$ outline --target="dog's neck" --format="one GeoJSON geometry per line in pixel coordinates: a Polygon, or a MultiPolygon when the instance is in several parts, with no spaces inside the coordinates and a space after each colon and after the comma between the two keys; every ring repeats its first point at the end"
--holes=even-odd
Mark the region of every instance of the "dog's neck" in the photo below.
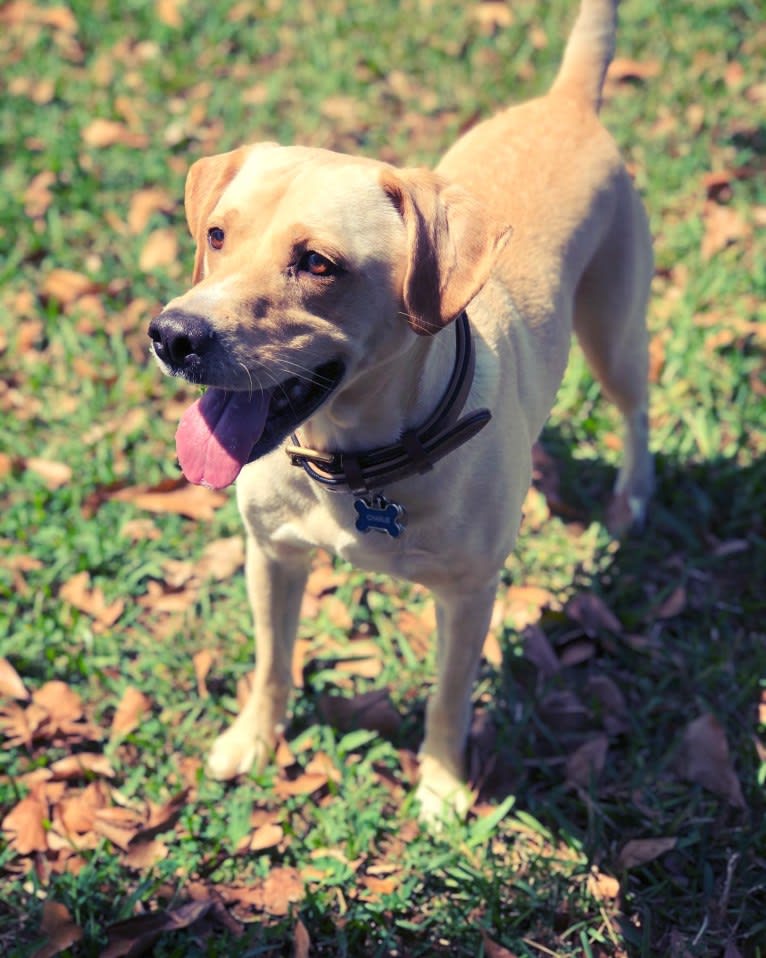
{"type": "Polygon", "coordinates": [[[329,403],[299,429],[298,435],[302,444],[313,449],[329,452],[357,452],[396,442],[406,430],[416,428],[430,416],[439,401],[450,378],[455,363],[456,343],[454,331],[448,328],[439,335],[414,338],[407,350],[367,371],[332,397],[329,403]]]}
{"type": "MultiPolygon", "coordinates": [[[[448,374],[444,372],[444,355],[440,355],[438,361],[426,362],[436,351],[420,356],[418,365],[408,364],[409,377],[401,377],[403,363],[397,363],[397,379],[386,378],[387,388],[379,390],[366,386],[363,393],[365,401],[375,403],[374,408],[367,407],[369,415],[380,419],[381,404],[389,397],[397,407],[404,397],[413,397],[407,403],[410,415],[401,410],[397,420],[383,415],[387,437],[396,423],[396,439],[375,445],[366,444],[322,449],[303,446],[296,434],[286,450],[294,465],[302,467],[311,479],[336,491],[352,491],[370,507],[374,502],[379,511],[383,501],[380,495],[384,487],[407,478],[430,471],[439,460],[467,441],[489,422],[491,415],[488,409],[475,410],[460,418],[473,382],[474,354],[469,321],[464,312],[456,322],[452,361],[448,374]],[[407,385],[418,392],[408,392],[407,385]]],[[[357,444],[370,431],[362,428],[363,420],[355,434],[357,444]]],[[[363,413],[356,403],[351,406],[354,422],[363,413]]],[[[399,536],[402,527],[398,527],[391,535],[399,536]]]]}

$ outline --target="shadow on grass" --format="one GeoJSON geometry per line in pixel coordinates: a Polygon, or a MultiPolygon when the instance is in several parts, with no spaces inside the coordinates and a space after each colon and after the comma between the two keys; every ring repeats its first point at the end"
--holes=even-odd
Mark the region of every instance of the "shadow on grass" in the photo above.
{"type": "MultiPolygon", "coordinates": [[[[594,593],[617,617],[622,629],[585,630],[564,613],[544,613],[539,624],[557,654],[578,647],[571,664],[544,676],[524,657],[507,654],[491,708],[493,731],[478,723],[476,749],[495,752],[480,797],[498,799],[514,793],[517,803],[566,840],[581,843],[595,864],[621,878],[625,915],[636,914],[642,931],[626,924],[626,939],[641,954],[657,954],[646,948],[670,948],[672,936],[691,942],[701,929],[706,944],[725,943],[733,928],[747,944],[766,941],[766,883],[763,779],[766,753],[756,737],[766,669],[766,592],[766,460],[743,468],[724,458],[688,465],[660,453],[657,457],[657,490],[645,528],[599,558],[592,576],[579,569],[574,591],[594,593]],[[684,731],[695,718],[712,713],[724,729],[746,807],[740,808],[683,777],[679,761],[684,731]],[[568,761],[580,744],[604,735],[609,746],[603,770],[585,787],[567,779],[568,761]],[[676,847],[657,860],[621,873],[618,853],[627,840],[664,836],[677,838],[676,847]],[[623,699],[622,717],[617,722],[595,689],[606,687],[623,699]]],[[[601,463],[573,459],[567,437],[551,429],[544,436],[544,447],[557,463],[563,500],[582,518],[601,518],[615,472],[601,463]]],[[[518,637],[508,634],[506,648],[518,637]]]]}

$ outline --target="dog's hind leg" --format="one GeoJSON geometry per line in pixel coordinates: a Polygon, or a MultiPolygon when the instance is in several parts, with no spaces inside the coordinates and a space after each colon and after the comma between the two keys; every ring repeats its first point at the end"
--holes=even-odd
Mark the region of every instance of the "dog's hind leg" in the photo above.
{"type": "Polygon", "coordinates": [[[253,681],[249,696],[241,712],[229,729],[216,739],[208,759],[208,771],[214,778],[227,779],[264,766],[272,755],[278,734],[284,725],[292,683],[291,676],[292,651],[298,623],[301,601],[309,569],[309,553],[302,553],[279,559],[265,554],[252,537],[248,536],[246,573],[248,592],[255,622],[256,661],[253,681]]]}
{"type": "Polygon", "coordinates": [[[646,219],[640,201],[624,173],[618,189],[617,208],[610,228],[582,276],[575,297],[574,328],[590,367],[607,395],[617,406],[623,417],[623,460],[616,482],[610,517],[610,526],[615,533],[624,532],[629,525],[642,523],[653,486],[653,464],[648,445],[648,334],[646,324],[646,311],[653,268],[651,245],[646,219]]]}

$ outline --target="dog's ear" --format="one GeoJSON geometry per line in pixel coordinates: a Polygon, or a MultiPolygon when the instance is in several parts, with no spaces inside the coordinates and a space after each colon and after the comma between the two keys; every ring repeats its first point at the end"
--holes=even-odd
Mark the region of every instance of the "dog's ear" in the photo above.
{"type": "Polygon", "coordinates": [[[511,230],[497,222],[486,208],[466,190],[431,171],[423,169],[403,170],[385,169],[381,175],[381,185],[403,219],[407,233],[408,257],[403,286],[403,301],[411,327],[419,335],[430,335],[437,332],[459,315],[488,279],[493,262],[509,237],[511,230]]]}
{"type": "Polygon", "coordinates": [[[258,144],[244,146],[229,152],[200,159],[193,164],[187,175],[184,200],[187,222],[192,236],[196,242],[196,250],[192,281],[195,285],[202,277],[203,266],[206,247],[206,228],[208,218],[225,189],[241,168],[247,156],[255,149],[277,147],[277,143],[266,142],[258,144]]]}

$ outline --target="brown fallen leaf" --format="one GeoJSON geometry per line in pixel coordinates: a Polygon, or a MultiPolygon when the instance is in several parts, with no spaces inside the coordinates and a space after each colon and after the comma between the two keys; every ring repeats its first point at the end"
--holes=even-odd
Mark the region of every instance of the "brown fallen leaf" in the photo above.
{"type": "Polygon", "coordinates": [[[88,615],[104,628],[108,628],[115,624],[124,610],[125,606],[124,600],[119,598],[111,603],[107,604],[102,590],[98,587],[91,587],[90,574],[85,570],[73,576],[61,587],[59,595],[71,605],[88,615]]]}
{"type": "Polygon", "coordinates": [[[32,958],[53,958],[82,939],[84,932],[73,920],[68,910],[63,904],[50,900],[46,900],[43,905],[41,925],[39,930],[49,939],[33,953],[32,958]]]}
{"type": "Polygon", "coordinates": [[[0,696],[11,698],[24,701],[29,700],[30,696],[21,678],[15,669],[6,658],[0,657],[0,696]]]}
{"type": "Polygon", "coordinates": [[[602,872],[594,865],[588,878],[587,886],[590,893],[594,897],[599,900],[612,900],[618,898],[620,891],[620,881],[614,877],[602,872]]]}
{"type": "Polygon", "coordinates": [[[568,784],[585,789],[595,780],[599,777],[605,765],[608,748],[608,737],[604,735],[597,735],[580,746],[570,755],[566,762],[566,779],[568,784]]]}
{"type": "Polygon", "coordinates": [[[72,476],[72,469],[68,464],[38,457],[31,457],[24,460],[26,468],[42,478],[50,489],[57,489],[68,484],[72,476]]]}
{"type": "Polygon", "coordinates": [[[148,816],[145,822],[130,842],[144,842],[172,829],[177,822],[188,800],[190,792],[190,788],[184,788],[173,796],[166,802],[160,805],[150,801],[148,805],[148,816]]]}
{"type": "Polygon", "coordinates": [[[171,213],[177,204],[168,191],[157,186],[136,191],[131,198],[127,219],[129,231],[135,235],[143,232],[155,212],[171,213]]]}
{"type": "Polygon", "coordinates": [[[656,859],[675,847],[677,843],[676,837],[658,837],[646,839],[632,839],[625,844],[619,854],[617,861],[617,869],[624,870],[634,868],[647,863],[656,859]]]}
{"type": "Polygon", "coordinates": [[[128,851],[131,842],[142,826],[142,816],[135,809],[112,807],[96,809],[94,816],[93,830],[107,839],[124,852],[128,851]]]}
{"type": "Polygon", "coordinates": [[[293,933],[293,958],[309,958],[311,945],[311,940],[308,931],[300,918],[297,919],[293,933]]]}
{"type": "MultiPolygon", "coordinates": [[[[51,188],[56,182],[56,176],[52,171],[46,170],[36,175],[30,182],[24,192],[23,196],[25,213],[30,218],[44,217],[53,201],[54,197],[51,188]]],[[[36,102],[40,102],[38,97],[34,97],[36,102]]]]}
{"type": "Polygon", "coordinates": [[[127,735],[138,727],[143,717],[151,708],[151,700],[139,690],[132,686],[128,686],[125,691],[118,705],[113,717],[110,730],[110,738],[114,738],[127,735]]]}
{"type": "Polygon", "coordinates": [[[481,935],[484,952],[487,958],[517,958],[516,954],[493,940],[486,931],[482,927],[481,935]]]}
{"type": "Polygon", "coordinates": [[[278,779],[274,785],[274,791],[278,798],[284,798],[299,795],[309,795],[322,788],[327,784],[328,778],[326,774],[319,772],[305,772],[292,779],[278,779]]]}
{"type": "Polygon", "coordinates": [[[133,148],[143,148],[149,144],[148,136],[134,131],[121,122],[102,118],[94,118],[81,132],[82,139],[86,146],[97,149],[105,148],[117,145],[121,145],[133,148]]]}
{"type": "Polygon", "coordinates": [[[752,227],[735,208],[712,202],[706,202],[703,213],[703,220],[705,228],[700,250],[703,261],[707,261],[727,247],[749,237],[752,231],[752,227]]]}
{"type": "Polygon", "coordinates": [[[319,711],[325,721],[342,732],[347,732],[357,729],[369,729],[389,738],[393,738],[397,734],[402,720],[386,689],[380,689],[347,698],[330,694],[322,694],[319,699],[319,711]]]}
{"type": "Polygon", "coordinates": [[[677,762],[679,774],[687,780],[701,785],[738,808],[746,808],[739,780],[737,776],[730,758],[729,748],[724,729],[713,714],[707,713],[689,723],[685,730],[677,762]]]}
{"type": "Polygon", "coordinates": [[[202,649],[193,655],[193,663],[197,685],[198,695],[203,699],[208,698],[209,694],[206,684],[206,677],[216,657],[214,652],[208,649],[202,649]]]}
{"type": "Polygon", "coordinates": [[[116,774],[107,757],[101,753],[79,752],[60,759],[48,766],[48,770],[54,780],[71,780],[84,778],[91,774],[107,778],[114,778],[116,774]]]}
{"type": "Polygon", "coordinates": [[[6,834],[8,842],[19,855],[28,855],[32,853],[46,851],[48,847],[47,834],[45,823],[48,818],[48,808],[46,803],[32,793],[20,801],[2,820],[2,829],[6,834]]]}
{"type": "Polygon", "coordinates": [[[192,485],[181,479],[153,486],[140,485],[124,488],[108,495],[108,498],[131,503],[137,507],[151,512],[179,514],[192,519],[208,521],[214,517],[216,509],[227,501],[227,495],[200,486],[192,485]]]}
{"type": "Polygon", "coordinates": [[[108,941],[106,947],[100,954],[100,958],[131,958],[148,953],[155,942],[162,934],[188,928],[206,915],[213,906],[213,901],[209,899],[200,901],[193,901],[168,911],[156,911],[119,922],[107,928],[108,941]]]}
{"type": "Polygon", "coordinates": [[[524,645],[524,656],[533,663],[538,670],[545,678],[549,678],[556,674],[561,668],[558,658],[551,644],[542,628],[538,625],[530,625],[523,631],[524,645]]]}
{"type": "Polygon", "coordinates": [[[587,636],[591,638],[597,638],[600,631],[605,630],[621,635],[623,630],[619,620],[603,599],[591,592],[580,592],[567,602],[564,610],[566,615],[580,625],[587,636]]]}
{"type": "Polygon", "coordinates": [[[606,731],[611,735],[621,734],[629,730],[627,702],[622,692],[612,679],[605,675],[592,675],[585,684],[584,694],[595,699],[601,711],[602,720],[606,731]]]}
{"type": "Polygon", "coordinates": [[[274,847],[280,843],[284,837],[284,830],[280,824],[267,822],[255,829],[250,838],[248,844],[248,849],[252,852],[259,852],[274,847]]]}
{"type": "Polygon", "coordinates": [[[256,905],[271,915],[280,916],[287,914],[292,903],[299,901],[303,898],[303,882],[297,869],[289,866],[273,868],[268,876],[264,879],[253,889],[256,894],[256,905]]]}
{"type": "Polygon", "coordinates": [[[139,258],[139,267],[142,272],[148,272],[155,269],[171,267],[178,263],[179,251],[177,232],[174,228],[167,227],[155,230],[146,239],[139,258]]]}
{"type": "Polygon", "coordinates": [[[88,276],[68,269],[58,268],[51,270],[44,279],[40,288],[40,295],[45,299],[50,299],[55,301],[65,308],[70,306],[80,298],[87,294],[95,293],[100,290],[100,286],[88,276]]]}
{"type": "Polygon", "coordinates": [[[120,855],[120,860],[126,867],[138,871],[144,871],[166,858],[169,853],[168,847],[162,842],[155,839],[148,839],[140,841],[131,841],[128,850],[120,855]]]}
{"type": "Polygon", "coordinates": [[[656,607],[651,610],[651,618],[656,620],[673,618],[679,615],[685,610],[687,603],[687,596],[685,587],[682,585],[677,585],[656,607]]]}

